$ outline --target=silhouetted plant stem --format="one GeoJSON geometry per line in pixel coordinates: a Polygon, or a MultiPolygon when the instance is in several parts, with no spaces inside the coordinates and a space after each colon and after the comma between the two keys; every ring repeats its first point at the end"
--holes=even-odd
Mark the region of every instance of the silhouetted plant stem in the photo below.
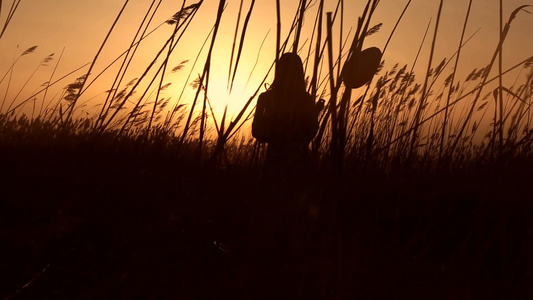
{"type": "Polygon", "coordinates": [[[169,126],[173,119],[177,109],[179,106],[181,102],[182,97],[189,83],[190,77],[191,77],[197,63],[202,52],[210,37],[213,32],[215,27],[213,26],[211,30],[206,37],[202,45],[199,50],[193,63],[190,71],[185,81],[182,89],[174,107],[168,118],[167,122],[166,122],[168,127],[169,126]]]}
{"type": "Polygon", "coordinates": [[[432,43],[431,52],[430,51],[428,66],[423,86],[422,91],[421,97],[417,108],[415,117],[413,125],[413,129],[410,148],[409,153],[409,157],[411,157],[415,148],[415,145],[417,141],[418,135],[417,137],[421,114],[424,108],[424,105],[426,101],[427,93],[428,80],[429,80],[433,57],[435,49],[436,42],[440,20],[443,4],[443,0],[441,0],[439,6],[435,28],[434,35],[432,43]]]}
{"type": "Polygon", "coordinates": [[[240,21],[242,10],[243,4],[243,0],[241,0],[240,3],[239,10],[237,15],[237,19],[235,27],[234,37],[233,39],[232,48],[230,56],[230,60],[228,74],[228,78],[227,87],[229,91],[230,84],[230,80],[232,72],[233,62],[235,52],[236,42],[239,30],[240,21]]]}
{"type": "Polygon", "coordinates": [[[467,26],[470,15],[472,4],[472,0],[470,0],[469,3],[465,19],[461,36],[457,53],[454,67],[451,79],[450,78],[449,90],[447,96],[443,122],[442,127],[441,138],[439,150],[439,160],[443,159],[442,158],[447,126],[448,120],[449,114],[448,116],[449,111],[448,109],[455,84],[455,77],[457,70],[459,62],[462,46],[463,48],[463,42],[467,26]]]}
{"type": "MultiPolygon", "coordinates": [[[[305,56],[301,55],[303,64],[304,74],[308,74],[308,65],[312,63],[311,59],[313,55],[313,47],[315,47],[315,37],[319,20],[319,17],[320,9],[318,9],[316,15],[314,19],[313,28],[310,37],[305,41],[309,43],[309,45],[307,50],[307,54],[305,56]]],[[[310,93],[311,89],[312,89],[310,84],[307,84],[306,87],[308,92],[310,93]]]]}
{"type": "MultiPolygon", "coordinates": [[[[159,67],[155,74],[151,79],[140,98],[137,101],[134,107],[131,111],[127,116],[117,136],[121,136],[123,132],[127,130],[129,124],[134,122],[142,106],[141,104],[146,97],[151,87],[164,67],[164,62],[159,67]]],[[[129,99],[129,98],[137,88],[137,84],[133,86],[129,94],[122,100],[121,105],[123,106],[129,99]]],[[[117,115],[121,108],[120,107],[115,110],[113,115],[109,118],[104,128],[106,128],[111,124],[111,120],[117,115]]],[[[132,124],[130,128],[134,125],[132,124]]]]}
{"type": "Polygon", "coordinates": [[[13,62],[4,75],[0,80],[0,84],[4,81],[7,75],[9,74],[9,78],[4,97],[0,106],[0,112],[2,111],[6,101],[11,82],[14,69],[15,66],[19,59],[24,56],[33,53],[37,48],[37,46],[32,46],[21,53],[13,62]]]}
{"type": "MultiPolygon", "coordinates": [[[[4,24],[0,33],[0,40],[4,34],[14,15],[21,1],[22,0],[13,0],[12,4],[8,13],[6,17],[4,24]]],[[[1,13],[2,1],[0,0],[0,15],[1,17],[1,13]]]]}
{"type": "Polygon", "coordinates": [[[371,5],[374,0],[368,0],[364,10],[362,16],[358,18],[357,27],[357,29],[346,59],[347,61],[351,59],[352,55],[354,55],[355,52],[358,47],[360,40],[363,35],[362,33],[364,24],[370,9],[371,9],[371,5]]]}
{"type": "Polygon", "coordinates": [[[44,94],[42,100],[42,104],[39,111],[39,116],[41,116],[48,91],[49,88],[56,71],[63,56],[65,49],[66,48],[63,48],[53,70],[47,83],[46,82],[46,87],[44,91],[44,94]]]}
{"type": "Polygon", "coordinates": [[[314,60],[312,77],[310,85],[311,87],[311,95],[313,99],[316,99],[317,93],[317,87],[318,69],[321,59],[320,53],[320,48],[322,41],[322,20],[323,12],[324,0],[321,0],[318,10],[317,17],[318,21],[317,30],[317,36],[315,52],[314,60]]]}
{"type": "MultiPolygon", "coordinates": [[[[348,50],[346,61],[349,61],[354,49],[356,49],[360,40],[360,34],[363,27],[363,24],[366,17],[371,4],[372,0],[368,0],[368,1],[362,16],[358,18],[358,25],[356,33],[354,37],[349,52],[348,50]]],[[[324,116],[320,123],[319,129],[317,134],[313,142],[313,155],[318,155],[318,149],[321,144],[323,136],[331,114],[328,109],[328,113],[324,114],[324,116]]],[[[339,89],[342,82],[338,77],[336,85],[334,88],[336,94],[339,89]]],[[[330,78],[333,77],[334,67],[329,69],[327,76],[330,78]]],[[[339,2],[336,9],[335,15],[332,19],[332,24],[334,21],[339,8],[339,2]]],[[[331,102],[333,98],[330,97],[330,99],[327,104],[327,108],[331,107],[332,103],[331,102]]],[[[326,48],[324,47],[328,46],[329,41],[326,39],[322,52],[326,48]]],[[[375,1],[372,5],[374,9],[379,1],[375,1]]],[[[342,62],[338,61],[339,69],[342,62]]],[[[337,108],[335,103],[335,114],[337,108]]],[[[338,124],[333,125],[338,127],[338,124]]],[[[334,121],[337,123],[337,120],[334,121]]],[[[336,135],[339,133],[335,133],[336,135]]]]}
{"type": "MultiPolygon", "coordinates": [[[[240,41],[234,68],[232,78],[231,77],[230,92],[231,92],[236,75],[239,63],[241,57],[244,44],[246,35],[246,33],[251,16],[255,4],[255,0],[252,0],[251,4],[244,22],[240,41]]],[[[216,26],[215,33],[218,28],[217,24],[216,26]]]]}
{"type": "MultiPolygon", "coordinates": [[[[133,94],[138,86],[146,76],[171,41],[175,41],[171,51],[173,51],[191,22],[203,1],[199,1],[199,2],[182,9],[181,11],[177,13],[178,16],[185,11],[190,11],[181,23],[177,20],[178,23],[171,35],[164,44],[131,89],[121,102],[107,121],[106,123],[99,127],[99,131],[102,132],[109,126],[118,113],[133,94]],[[183,26],[184,29],[177,39],[175,37],[178,32],[183,26]]],[[[137,111],[143,98],[142,96],[137,102],[135,106],[124,122],[120,130],[119,135],[124,131],[132,117],[137,111]]],[[[163,65],[161,65],[152,80],[147,89],[151,86],[155,79],[154,79],[161,70],[163,65]]]]}
{"type": "MultiPolygon", "coordinates": [[[[342,46],[339,52],[339,57],[334,61],[334,65],[337,70],[337,78],[339,78],[340,70],[338,66],[342,65],[341,64],[342,57],[347,56],[347,54],[344,50],[350,35],[351,30],[343,41],[343,35],[340,34],[339,44],[342,46]]],[[[327,40],[325,40],[321,48],[319,44],[316,48],[319,55],[320,60],[319,65],[323,64],[322,58],[326,50],[327,44],[327,40]]],[[[317,83],[316,89],[319,90],[322,86],[326,86],[328,81],[328,76],[327,72],[326,74],[319,84],[317,83]]],[[[332,22],[335,23],[339,10],[341,7],[341,0],[338,0],[335,11],[333,15],[332,22]]],[[[320,74],[324,68],[320,67],[316,78],[321,78],[320,74]]],[[[323,15],[323,7],[319,12],[323,15]]],[[[316,32],[316,30],[313,31],[313,37],[316,32]]],[[[340,24],[341,30],[344,25],[340,24]]],[[[310,54],[306,60],[309,61],[310,54]]],[[[319,16],[317,11],[317,21],[319,16]]],[[[321,31],[319,35],[322,35],[321,31]]],[[[323,25],[319,26],[322,28],[323,25]]],[[[310,45],[311,50],[312,45],[310,45]]],[[[319,17],[322,18],[322,16],[319,17]]]]}
{"type": "Polygon", "coordinates": [[[370,124],[370,128],[366,144],[366,158],[365,163],[369,163],[371,158],[374,138],[374,133],[375,121],[374,119],[378,104],[378,101],[380,97],[381,89],[381,83],[379,82],[378,81],[376,93],[372,99],[372,104],[371,102],[372,107],[371,109],[370,124]]]}
{"type": "MultiPolygon", "coordinates": [[[[505,124],[511,115],[519,101],[521,104],[520,108],[517,111],[515,115],[512,119],[509,127],[507,140],[505,144],[511,143],[513,139],[513,134],[517,129],[515,123],[522,107],[525,105],[532,106],[522,98],[522,93],[519,95],[508,89],[502,86],[501,89],[499,87],[494,90],[493,95],[496,95],[500,93],[498,90],[501,90],[502,94],[505,91],[507,94],[518,100],[513,103],[511,108],[507,112],[503,118],[503,123],[505,124]]],[[[528,75],[526,81],[526,87],[531,81],[531,75],[528,75]]],[[[499,96],[494,96],[495,100],[497,100],[499,96]]],[[[497,112],[495,109],[495,113],[497,112]]]]}
{"type": "Polygon", "coordinates": [[[488,77],[498,55],[501,49],[509,31],[511,23],[519,12],[527,7],[532,5],[523,5],[514,10],[511,15],[502,32],[501,33],[499,42],[491,60],[488,66],[486,67],[481,84],[471,106],[467,114],[466,118],[461,127],[452,146],[450,151],[453,152],[456,148],[470,120],[479,99],[484,86],[486,85],[488,77]]]}
{"type": "MultiPolygon", "coordinates": [[[[409,0],[405,6],[390,34],[388,39],[382,51],[382,55],[384,55],[393,36],[396,31],[396,30],[404,16],[411,3],[411,0],[409,0]]],[[[359,105],[359,108],[352,119],[350,126],[348,130],[347,135],[349,138],[352,134],[353,130],[354,130],[358,115],[362,107],[363,106],[359,105]]],[[[362,97],[361,104],[366,96],[371,84],[372,80],[371,78],[371,81],[367,86],[365,93],[362,97]]],[[[395,115],[395,119],[394,123],[395,125],[397,115],[395,115]]],[[[424,38],[425,40],[425,36],[424,34],[424,38]]],[[[429,29],[429,24],[428,27],[429,29]]],[[[427,29],[426,32],[427,34],[427,29]]],[[[414,65],[413,68],[414,70],[414,65]]]]}
{"type": "MultiPolygon", "coordinates": [[[[498,76],[496,76],[487,80],[470,91],[461,95],[457,99],[450,103],[447,107],[450,108],[465,99],[472,94],[479,93],[479,90],[498,79],[498,76]]],[[[378,151],[381,151],[386,149],[406,136],[411,134],[414,128],[411,128],[406,131],[398,135],[396,138],[386,145],[380,148],[378,151]]],[[[424,119],[420,121],[419,125],[422,125],[431,120],[435,117],[442,113],[446,110],[446,107],[436,110],[436,111],[424,119]]],[[[504,75],[519,67],[524,65],[527,62],[533,60],[533,56],[518,63],[504,71],[503,74],[504,75]]]]}
{"type": "Polygon", "coordinates": [[[227,130],[224,132],[223,137],[218,139],[215,148],[211,157],[213,158],[217,157],[224,148],[225,144],[246,121],[250,119],[250,115],[254,111],[252,110],[246,119],[239,125],[241,119],[248,108],[259,92],[275,65],[275,62],[271,64],[271,65],[268,71],[262,81],[258,86],[253,95],[251,96],[237,115],[234,120],[232,120],[228,126],[227,130]]]}
{"type": "MultiPolygon", "coordinates": [[[[345,149],[347,138],[347,123],[349,118],[350,110],[350,101],[352,93],[352,88],[346,88],[343,93],[340,104],[338,120],[338,136],[339,152],[342,157],[341,160],[344,161],[344,157],[345,149]]],[[[342,38],[343,34],[344,6],[344,3],[342,0],[338,2],[337,10],[340,4],[340,10],[341,20],[340,24],[339,45],[337,64],[338,64],[336,76],[337,80],[337,84],[339,87],[341,80],[341,71],[343,48],[343,42],[342,38]]],[[[334,69],[330,69],[331,73],[334,69]]],[[[341,162],[341,166],[343,163],[341,162]]]]}
{"type": "MultiPolygon", "coordinates": [[[[503,78],[502,74],[503,64],[503,45],[502,43],[498,56],[498,76],[499,74],[498,82],[498,86],[499,94],[498,92],[499,106],[500,110],[499,111],[499,128],[498,132],[499,138],[499,155],[501,155],[503,150],[503,132],[504,128],[503,111],[504,110],[503,103],[503,78]]],[[[500,0],[499,19],[499,30],[500,34],[499,39],[502,40],[503,30],[503,0],[500,0]]],[[[496,124],[496,120],[494,120],[495,125],[496,124]]]]}
{"type": "Polygon", "coordinates": [[[9,76],[6,88],[2,102],[2,103],[0,106],[0,112],[2,112],[6,101],[8,96],[11,84],[11,82],[13,74],[13,67],[16,61],[14,61],[11,68],[10,69],[4,76],[4,77],[0,83],[2,83],[2,82],[5,77],[5,76],[9,74],[9,76]]]}
{"type": "MultiPolygon", "coordinates": [[[[339,48],[338,59],[337,59],[339,66],[342,65],[341,60],[342,62],[343,46],[343,40],[344,20],[344,0],[338,0],[338,6],[340,3],[340,14],[339,35],[339,48]]],[[[341,73],[341,69],[342,68],[338,67],[336,77],[340,79],[341,73]]]]}
{"type": "Polygon", "coordinates": [[[32,78],[40,68],[41,66],[45,65],[48,61],[52,59],[52,56],[55,54],[51,54],[40,62],[24,83],[22,87],[19,89],[18,93],[14,96],[9,105],[7,108],[8,111],[10,111],[13,105],[24,89],[30,81],[32,78]]]}
{"type": "Polygon", "coordinates": [[[87,63],[83,65],[68,73],[55,81],[46,87],[43,88],[39,90],[14,107],[9,111],[5,114],[9,114],[12,113],[17,109],[23,105],[28,101],[29,101],[39,94],[44,91],[48,88],[56,84],[64,79],[89,65],[89,63],[87,63]]]}
{"type": "Polygon", "coordinates": [[[139,46],[150,24],[162,1],[160,0],[158,4],[154,10],[148,22],[144,26],[146,20],[149,15],[156,0],[153,0],[142,21],[138,28],[136,33],[132,40],[130,45],[123,55],[124,58],[111,86],[110,91],[107,96],[103,104],[98,117],[94,125],[95,130],[104,120],[107,116],[112,105],[113,100],[116,99],[117,93],[122,82],[125,76],[127,70],[132,61],[139,46]],[[137,38],[141,32],[143,25],[144,29],[137,42],[137,38]],[[130,57],[131,51],[132,53],[130,57]]]}
{"type": "MultiPolygon", "coordinates": [[[[351,57],[360,53],[361,53],[365,38],[367,35],[370,22],[375,11],[379,3],[379,0],[372,1],[368,1],[363,16],[359,18],[357,30],[351,47],[349,50],[346,62],[350,61],[351,57]]],[[[339,123],[338,127],[339,133],[339,151],[344,155],[346,143],[349,111],[350,106],[349,104],[351,97],[351,88],[347,87],[345,90],[341,100],[339,112],[339,123]]],[[[373,76],[367,84],[367,88],[362,98],[365,99],[373,77],[373,76]]],[[[362,109],[363,100],[358,109],[362,109]]],[[[357,113],[354,119],[357,119],[357,113]]]]}
{"type": "Polygon", "coordinates": [[[280,4],[280,0],[276,0],[276,15],[277,19],[276,28],[276,42],[275,65],[277,69],[277,63],[279,59],[281,48],[280,50],[281,36],[281,21],[280,4]]]}
{"type": "Polygon", "coordinates": [[[107,41],[114,29],[126,7],[129,1],[130,0],[125,0],[124,4],[121,9],[114,21],[104,40],[101,45],[92,62],[88,70],[80,88],[79,89],[78,94],[70,105],[66,120],[67,122],[71,120],[74,109],[79,98],[83,90],[84,90],[85,84],[99,56],[107,42],[107,41]]]}
{"type": "MultiPolygon", "coordinates": [[[[427,35],[429,31],[432,20],[430,19],[427,26],[425,31],[421,42],[416,55],[415,56],[414,60],[411,66],[411,68],[407,76],[412,77],[410,76],[414,76],[414,69],[418,61],[418,59],[426,39],[427,35]]],[[[402,100],[405,96],[406,91],[407,93],[407,87],[409,86],[411,79],[410,79],[405,82],[405,87],[404,91],[401,96],[402,100]]],[[[398,114],[396,114],[394,122],[393,121],[394,126],[396,125],[401,103],[398,103],[397,110],[398,114]]],[[[389,139],[388,141],[389,145],[387,149],[387,152],[389,152],[393,134],[391,134],[389,139]]]]}
{"type": "Polygon", "coordinates": [[[174,41],[174,37],[173,37],[169,46],[168,52],[166,57],[163,63],[163,68],[161,74],[160,80],[155,99],[154,100],[154,104],[151,115],[149,119],[148,125],[146,129],[146,134],[145,139],[147,140],[149,136],[150,131],[155,114],[157,107],[161,90],[163,85],[163,81],[165,77],[166,69],[167,68],[169,59],[172,52],[172,45],[174,41]]]}
{"type": "Polygon", "coordinates": [[[330,90],[329,113],[331,116],[331,141],[330,146],[331,156],[333,160],[335,168],[339,168],[338,171],[342,166],[342,156],[340,152],[338,141],[339,143],[337,116],[337,88],[335,82],[334,76],[333,55],[332,26],[333,28],[332,17],[332,12],[326,13],[327,19],[327,34],[328,56],[330,90]]]}
{"type": "MultiPolygon", "coordinates": [[[[208,74],[210,67],[210,62],[213,48],[214,44],[217,34],[225,3],[225,0],[219,0],[219,7],[217,13],[217,18],[215,22],[215,25],[212,40],[202,74],[200,78],[200,85],[196,92],[195,97],[190,108],[190,112],[185,125],[180,142],[182,145],[188,133],[190,124],[193,116],[196,103],[198,99],[201,88],[205,79],[208,74]]],[[[205,116],[205,103],[206,99],[204,97],[204,104],[202,109],[202,113],[201,117],[202,121],[201,130],[200,129],[201,138],[203,138],[203,120],[205,116]]],[[[206,82],[206,88],[204,92],[207,97],[207,86],[208,82],[206,82]]],[[[200,150],[201,148],[201,141],[200,143],[200,150]]]]}
{"type": "MultiPolygon", "coordinates": [[[[148,139],[153,120],[155,115],[159,100],[159,96],[163,86],[163,80],[164,80],[169,60],[174,48],[178,44],[174,42],[176,35],[180,28],[183,23],[180,23],[178,18],[175,25],[174,33],[171,37],[171,42],[170,40],[168,52],[162,65],[162,69],[160,81],[159,85],[157,89],[156,96],[154,101],[154,105],[152,111],[146,131],[145,141],[148,139]]],[[[184,0],[179,12],[183,12],[185,8],[185,2],[184,0]]],[[[157,75],[153,77],[155,78],[157,76],[157,75]]],[[[155,10],[154,13],[155,15],[155,10]]]]}
{"type": "Polygon", "coordinates": [[[396,30],[404,16],[412,1],[413,0],[409,0],[406,5],[405,5],[403,10],[395,24],[384,47],[382,52],[385,53],[392,38],[393,37],[396,30]]]}
{"type": "MultiPolygon", "coordinates": [[[[346,59],[346,61],[350,61],[353,55],[355,55],[361,51],[370,21],[373,14],[379,3],[379,0],[368,0],[363,13],[361,17],[358,18],[357,29],[346,59]]],[[[362,109],[368,92],[369,91],[371,82],[369,82],[365,92],[361,99],[362,99],[357,109],[353,119],[354,125],[362,109]]]]}
{"type": "Polygon", "coordinates": [[[270,30],[268,30],[263,39],[259,48],[258,53],[256,57],[256,60],[252,69],[249,74],[245,85],[245,89],[247,88],[250,81],[257,65],[259,62],[260,55],[261,55],[264,44],[267,39],[268,35],[270,34],[270,30]]]}
{"type": "Polygon", "coordinates": [[[300,10],[298,19],[298,23],[294,41],[293,48],[292,52],[296,54],[298,53],[298,47],[301,33],[301,29],[303,25],[304,14],[306,9],[306,0],[300,0],[300,10]]]}
{"type": "MultiPolygon", "coordinates": [[[[517,135],[520,127],[520,123],[526,122],[524,128],[529,128],[529,124],[530,112],[532,105],[523,99],[532,95],[527,95],[527,88],[524,87],[530,86],[533,78],[533,68],[528,75],[526,82],[522,90],[519,95],[513,95],[518,98],[521,102],[521,109],[518,110],[513,118],[514,120],[514,125],[511,131],[517,135]],[[527,109],[523,109],[526,105],[527,109]]],[[[516,135],[515,138],[516,140],[516,135]]]]}
{"type": "MultiPolygon", "coordinates": [[[[204,71],[205,73],[205,82],[204,98],[200,124],[199,148],[198,155],[201,156],[202,152],[203,141],[205,132],[205,127],[207,116],[206,111],[206,107],[208,100],[208,90],[210,74],[210,68],[212,51],[217,35],[225,4],[225,0],[220,0],[219,5],[212,42],[208,54],[206,64],[204,71]]],[[[251,12],[252,12],[255,0],[252,0],[252,3],[243,27],[243,31],[241,37],[241,42],[239,47],[239,51],[235,65],[234,76],[236,72],[240,57],[244,40],[245,33],[251,12]]],[[[202,84],[204,80],[200,80],[200,84],[202,84]]],[[[217,121],[214,119],[215,125],[217,121]]],[[[233,86],[233,80],[232,83],[233,86]]]]}
{"type": "MultiPolygon", "coordinates": [[[[150,31],[151,32],[146,33],[148,26],[146,24],[145,30],[138,40],[127,49],[119,55],[110,63],[104,68],[103,68],[101,72],[93,78],[91,80],[86,86],[84,91],[80,94],[83,95],[86,90],[96,82],[98,78],[104,74],[105,72],[125,55],[129,55],[129,54],[132,49],[135,54],[137,48],[143,40],[147,38],[159,29],[163,24],[168,24],[168,20],[163,22],[150,31]]],[[[196,4],[191,5],[187,7],[189,8],[194,7],[199,5],[203,1],[201,1],[196,4]]],[[[150,24],[154,16],[155,12],[154,12],[151,17],[149,21],[150,24]]],[[[129,58],[128,64],[132,62],[132,57],[129,58]]],[[[128,68],[129,64],[125,67],[128,68]]]]}

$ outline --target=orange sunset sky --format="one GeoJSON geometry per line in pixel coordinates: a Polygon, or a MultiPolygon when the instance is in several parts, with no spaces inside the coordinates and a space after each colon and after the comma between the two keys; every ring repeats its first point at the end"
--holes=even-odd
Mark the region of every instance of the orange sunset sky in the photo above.
{"type": "MultiPolygon", "coordinates": [[[[124,4],[124,0],[97,0],[85,1],[63,0],[22,0],[0,43],[0,76],[8,75],[0,85],[0,99],[22,101],[37,91],[44,82],[48,81],[63,49],[64,53],[52,80],[56,80],[93,59],[116,16],[124,4]],[[35,52],[20,58],[12,72],[8,72],[10,66],[24,50],[35,45],[39,46],[35,52]],[[47,66],[39,66],[40,62],[51,53],[55,53],[54,58],[47,66]]],[[[257,88],[274,59],[276,34],[275,0],[258,0],[252,13],[234,89],[230,95],[227,91],[227,85],[230,53],[240,4],[240,0],[228,0],[213,52],[212,71],[208,95],[217,114],[221,114],[227,104],[230,116],[236,113],[257,88]]],[[[385,70],[391,68],[395,63],[412,65],[429,21],[433,20],[415,71],[420,82],[427,67],[429,50],[440,0],[413,0],[384,55],[385,70]]],[[[466,37],[481,29],[464,48],[458,70],[460,81],[475,68],[481,68],[488,64],[499,40],[499,0],[474,0],[466,37]]],[[[171,97],[175,101],[183,88],[193,62],[215,21],[219,0],[205,0],[171,57],[170,68],[185,60],[190,60],[183,69],[166,77],[165,81],[173,84],[164,92],[163,97],[171,97]]],[[[97,74],[127,48],[152,0],[130,0],[124,12],[94,68],[92,75],[97,74]]],[[[457,48],[469,0],[445,0],[441,20],[433,65],[437,65],[442,59],[451,57],[457,48]]],[[[533,15],[521,11],[514,21],[504,46],[504,69],[533,56],[533,15]]],[[[371,24],[383,23],[382,29],[366,40],[365,47],[383,47],[407,0],[381,0],[371,24]]],[[[165,24],[141,44],[140,51],[126,77],[126,82],[140,75],[171,33],[172,26],[165,24]]],[[[109,89],[118,65],[114,66],[90,87],[79,101],[85,105],[77,114],[89,112],[105,99],[104,92],[109,89]]],[[[360,0],[345,0],[344,37],[350,40],[366,1],[360,0]]],[[[163,0],[150,28],[154,28],[172,16],[182,6],[182,1],[163,0]]],[[[282,40],[286,37],[290,24],[298,6],[298,0],[282,0],[282,40]]],[[[57,101],[63,88],[87,71],[87,66],[56,84],[43,101],[57,101]]],[[[318,5],[316,0],[306,17],[300,46],[310,37],[318,5]]],[[[527,0],[504,0],[504,23],[516,7],[533,3],[527,0]]],[[[208,46],[202,51],[191,80],[202,70],[208,46]]],[[[0,22],[3,26],[12,1],[3,1],[0,22]]],[[[338,0],[325,0],[325,12],[334,11],[338,0]]],[[[242,24],[252,1],[246,0],[243,4],[242,24]]],[[[182,101],[187,102],[193,95],[192,89],[187,87],[182,101]]],[[[339,44],[337,20],[334,41],[335,45],[339,44]]],[[[41,94],[36,101],[37,106],[44,105],[41,94]]],[[[513,82],[518,74],[508,76],[506,80],[513,82]]],[[[198,0],[186,1],[186,5],[195,4],[198,0]]],[[[453,62],[444,73],[451,73],[453,62]]],[[[301,54],[307,55],[308,43],[301,54]]],[[[272,73],[267,82],[272,80],[272,73]]]]}

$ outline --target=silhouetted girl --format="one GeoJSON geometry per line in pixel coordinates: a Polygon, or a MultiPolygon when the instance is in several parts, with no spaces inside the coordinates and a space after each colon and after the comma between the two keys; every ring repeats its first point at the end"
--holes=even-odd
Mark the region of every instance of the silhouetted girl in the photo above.
{"type": "Polygon", "coordinates": [[[316,134],[318,127],[318,113],[320,109],[315,106],[314,99],[307,93],[302,62],[299,56],[293,53],[284,53],[277,63],[275,78],[269,90],[259,96],[252,126],[252,135],[260,142],[266,142],[268,146],[265,162],[265,168],[275,171],[281,171],[288,172],[300,170],[308,163],[309,149],[309,144],[316,134]]]}

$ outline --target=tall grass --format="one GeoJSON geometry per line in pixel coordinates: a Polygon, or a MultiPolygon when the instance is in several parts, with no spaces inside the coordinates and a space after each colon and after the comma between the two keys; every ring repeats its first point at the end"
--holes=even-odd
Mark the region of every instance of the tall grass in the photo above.
{"type": "Polygon", "coordinates": [[[73,112],[79,98],[83,91],[88,78],[99,56],[106,44],[106,43],[123,13],[129,1],[130,0],[126,0],[120,11],[116,17],[99,49],[96,54],[91,64],[87,73],[83,78],[81,85],[78,90],[78,94],[73,98],[68,113],[67,118],[67,122],[70,121],[73,112]]]}
{"type": "MultiPolygon", "coordinates": [[[[124,85],[126,73],[132,64],[138,47],[150,33],[148,29],[162,1],[153,0],[128,47],[112,64],[122,61],[97,114],[85,116],[93,131],[101,134],[108,131],[127,136],[142,132],[145,140],[162,130],[172,138],[179,138],[181,143],[190,142],[197,143],[201,152],[212,152],[207,157],[217,157],[226,152],[224,145],[237,135],[248,135],[247,125],[253,114],[253,104],[274,67],[279,55],[289,47],[303,57],[309,77],[307,88],[316,101],[327,98],[327,109],[320,115],[320,129],[312,145],[315,158],[327,158],[339,170],[362,161],[386,167],[397,161],[405,162],[421,160],[435,163],[442,159],[458,165],[467,157],[483,157],[498,145],[498,156],[528,154],[531,132],[530,123],[531,115],[531,58],[504,71],[502,61],[504,55],[503,46],[513,21],[528,5],[522,6],[513,11],[504,27],[502,9],[500,13],[502,28],[493,58],[484,69],[474,71],[462,82],[458,77],[458,70],[462,65],[461,50],[468,46],[465,37],[470,18],[471,0],[468,7],[457,51],[436,66],[433,62],[438,39],[443,0],[439,6],[431,46],[426,74],[421,78],[423,83],[418,83],[413,72],[425,41],[425,36],[412,65],[387,67],[382,61],[381,69],[369,83],[355,91],[343,85],[342,74],[349,60],[365,48],[365,37],[380,31],[381,24],[372,24],[374,13],[379,7],[380,1],[368,0],[356,23],[355,33],[344,31],[345,22],[344,1],[338,0],[335,12],[324,12],[324,1],[300,1],[291,24],[281,24],[281,3],[276,1],[276,42],[275,57],[270,68],[249,98],[233,119],[229,119],[227,106],[222,116],[218,116],[212,111],[217,98],[208,99],[210,82],[221,79],[211,77],[211,59],[227,1],[220,1],[212,30],[206,38],[207,52],[202,71],[195,80],[191,72],[184,83],[181,95],[174,99],[161,97],[161,93],[168,85],[164,80],[169,74],[180,70],[186,61],[173,68],[168,65],[183,35],[187,31],[203,1],[187,6],[183,3],[180,9],[167,23],[175,28],[142,73],[124,85]],[[492,128],[479,125],[487,122],[488,99],[482,92],[493,85],[494,78],[499,82],[494,90],[495,100],[492,128]],[[529,76],[516,78],[519,87],[505,87],[503,83],[508,73],[522,67],[529,76]],[[311,36],[302,36],[304,22],[314,6],[316,11],[314,26],[311,36]],[[181,98],[188,84],[196,85],[194,98],[186,102],[181,98]],[[498,58],[498,76],[491,79],[491,70],[498,58]],[[515,100],[511,105],[504,105],[504,92],[515,100]],[[304,40],[309,43],[307,53],[302,53],[301,44],[304,40]],[[209,150],[201,150],[212,140],[216,146],[209,150]],[[281,35],[282,25],[290,29],[286,36],[281,35]],[[459,103],[466,107],[462,114],[457,108],[459,103]],[[448,64],[454,60],[453,69],[448,71],[448,64]],[[332,36],[335,29],[339,36],[332,36]]],[[[79,101],[88,89],[109,67],[88,82],[89,77],[114,28],[119,22],[128,1],[125,2],[85,74],[67,86],[63,97],[56,104],[44,103],[50,86],[59,82],[48,83],[30,97],[17,103],[17,97],[2,100],[3,117],[20,115],[24,106],[40,94],[44,93],[42,106],[35,117],[35,106],[32,110],[33,118],[42,118],[45,112],[53,124],[71,123],[79,101]]],[[[251,2],[242,24],[243,4],[241,0],[235,27],[227,80],[229,94],[238,75],[242,56],[246,54],[247,29],[253,20],[254,1],[251,2]]],[[[408,1],[382,49],[384,54],[412,1],[408,1]]],[[[30,48],[19,56],[2,78],[2,83],[12,71],[18,60],[36,49],[30,48]]],[[[19,4],[14,2],[5,24],[12,18],[19,4]]],[[[192,67],[197,65],[202,49],[192,67]]]]}
{"type": "Polygon", "coordinates": [[[430,78],[430,74],[432,71],[432,65],[433,59],[440,21],[442,10],[443,4],[443,0],[441,0],[439,6],[433,39],[431,49],[429,56],[429,60],[428,64],[427,71],[424,82],[422,88],[421,98],[420,99],[416,110],[415,117],[413,125],[412,136],[411,141],[410,152],[409,156],[411,156],[417,143],[417,136],[421,114],[426,104],[427,98],[427,94],[428,82],[430,78]]]}
{"type": "MultiPolygon", "coordinates": [[[[5,18],[4,23],[0,32],[0,39],[2,38],[8,27],[18,8],[20,4],[21,0],[13,0],[8,13],[5,18]]],[[[0,0],[0,17],[2,17],[2,12],[3,2],[4,1],[0,0]]]]}

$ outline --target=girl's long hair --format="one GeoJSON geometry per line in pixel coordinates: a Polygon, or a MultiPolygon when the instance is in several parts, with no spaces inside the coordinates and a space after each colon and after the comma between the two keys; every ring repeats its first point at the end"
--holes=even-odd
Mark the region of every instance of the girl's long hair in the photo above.
{"type": "Polygon", "coordinates": [[[282,55],[278,61],[275,74],[275,78],[272,84],[271,89],[272,89],[283,94],[295,94],[302,93],[306,92],[306,87],[305,78],[302,61],[298,55],[294,53],[286,53],[282,55]]]}

